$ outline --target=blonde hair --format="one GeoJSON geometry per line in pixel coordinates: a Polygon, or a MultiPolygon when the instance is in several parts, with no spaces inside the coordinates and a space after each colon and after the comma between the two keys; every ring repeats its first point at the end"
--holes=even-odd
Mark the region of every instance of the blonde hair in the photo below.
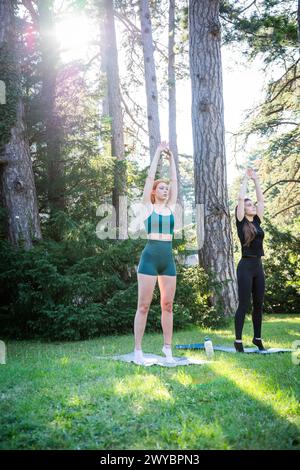
{"type": "Polygon", "coordinates": [[[168,185],[170,184],[168,180],[164,179],[158,179],[154,181],[151,193],[151,203],[154,204],[155,202],[155,195],[152,193],[156,190],[156,186],[157,187],[159,183],[163,182],[167,184],[168,185]]]}

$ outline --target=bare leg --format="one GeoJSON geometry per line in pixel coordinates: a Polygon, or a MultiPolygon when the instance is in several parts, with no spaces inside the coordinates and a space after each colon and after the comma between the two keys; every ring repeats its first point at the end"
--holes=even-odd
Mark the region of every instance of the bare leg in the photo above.
{"type": "Polygon", "coordinates": [[[145,329],[149,310],[153,295],[153,294],[157,279],[157,276],[147,275],[148,274],[137,273],[138,283],[138,304],[134,322],[135,350],[141,350],[142,339],[144,334],[145,329]]]}
{"type": "Polygon", "coordinates": [[[158,276],[158,280],[161,296],[161,308],[162,312],[161,321],[163,331],[164,341],[164,345],[171,348],[173,332],[173,304],[176,288],[176,276],[160,275],[162,276],[158,276]]]}

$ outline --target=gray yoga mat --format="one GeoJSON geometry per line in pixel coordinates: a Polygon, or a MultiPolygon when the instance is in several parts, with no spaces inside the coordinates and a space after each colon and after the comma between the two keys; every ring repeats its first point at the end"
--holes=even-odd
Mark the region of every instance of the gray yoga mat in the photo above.
{"type": "MultiPolygon", "coordinates": [[[[146,367],[150,366],[157,365],[165,367],[172,367],[192,365],[202,365],[210,361],[184,357],[177,357],[173,356],[175,363],[168,363],[165,357],[153,354],[147,353],[143,353],[144,357],[146,360],[146,364],[141,365],[146,367]]],[[[129,362],[134,362],[134,352],[122,355],[106,356],[96,356],[96,358],[101,359],[111,359],[131,363],[129,362]]]]}
{"type": "MultiPolygon", "coordinates": [[[[271,348],[264,350],[266,351],[261,351],[257,348],[256,347],[250,348],[245,348],[244,346],[244,352],[247,353],[270,354],[275,353],[279,353],[290,352],[294,351],[293,349],[275,348],[271,348]]],[[[193,344],[187,344],[175,345],[176,349],[181,349],[200,350],[205,350],[204,343],[195,343],[193,344]]],[[[213,349],[216,351],[221,351],[231,353],[236,353],[236,351],[234,347],[219,345],[214,345],[213,343],[213,349]]]]}

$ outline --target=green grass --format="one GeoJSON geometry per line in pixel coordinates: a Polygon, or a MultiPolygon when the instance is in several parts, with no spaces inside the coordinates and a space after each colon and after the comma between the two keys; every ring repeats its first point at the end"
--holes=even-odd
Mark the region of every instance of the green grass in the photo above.
{"type": "MultiPolygon", "coordinates": [[[[96,356],[127,353],[133,350],[133,337],[129,335],[116,337],[102,337],[94,340],[68,343],[42,343],[34,341],[7,341],[7,365],[0,365],[0,391],[1,449],[236,449],[300,449],[300,386],[300,367],[292,363],[290,353],[267,355],[246,355],[216,352],[214,361],[202,366],[193,365],[175,368],[143,367],[111,360],[97,360],[96,356]]],[[[300,316],[265,316],[262,335],[267,347],[278,347],[291,348],[293,341],[300,340],[300,316]]],[[[193,327],[187,330],[174,333],[174,343],[202,342],[205,334],[209,333],[214,343],[233,345],[233,322],[230,327],[214,331],[193,327]]],[[[160,354],[162,335],[146,333],[143,344],[144,351],[160,354]]],[[[251,346],[252,324],[248,317],[244,331],[244,344],[251,346]]],[[[205,359],[204,351],[176,351],[175,355],[187,355],[205,359]]]]}

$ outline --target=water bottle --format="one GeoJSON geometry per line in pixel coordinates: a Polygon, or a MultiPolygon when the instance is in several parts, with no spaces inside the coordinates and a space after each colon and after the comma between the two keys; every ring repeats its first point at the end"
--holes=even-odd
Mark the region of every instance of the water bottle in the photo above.
{"type": "Polygon", "coordinates": [[[212,342],[208,336],[206,336],[204,341],[204,345],[206,353],[208,359],[212,359],[214,355],[214,352],[212,342]]]}

